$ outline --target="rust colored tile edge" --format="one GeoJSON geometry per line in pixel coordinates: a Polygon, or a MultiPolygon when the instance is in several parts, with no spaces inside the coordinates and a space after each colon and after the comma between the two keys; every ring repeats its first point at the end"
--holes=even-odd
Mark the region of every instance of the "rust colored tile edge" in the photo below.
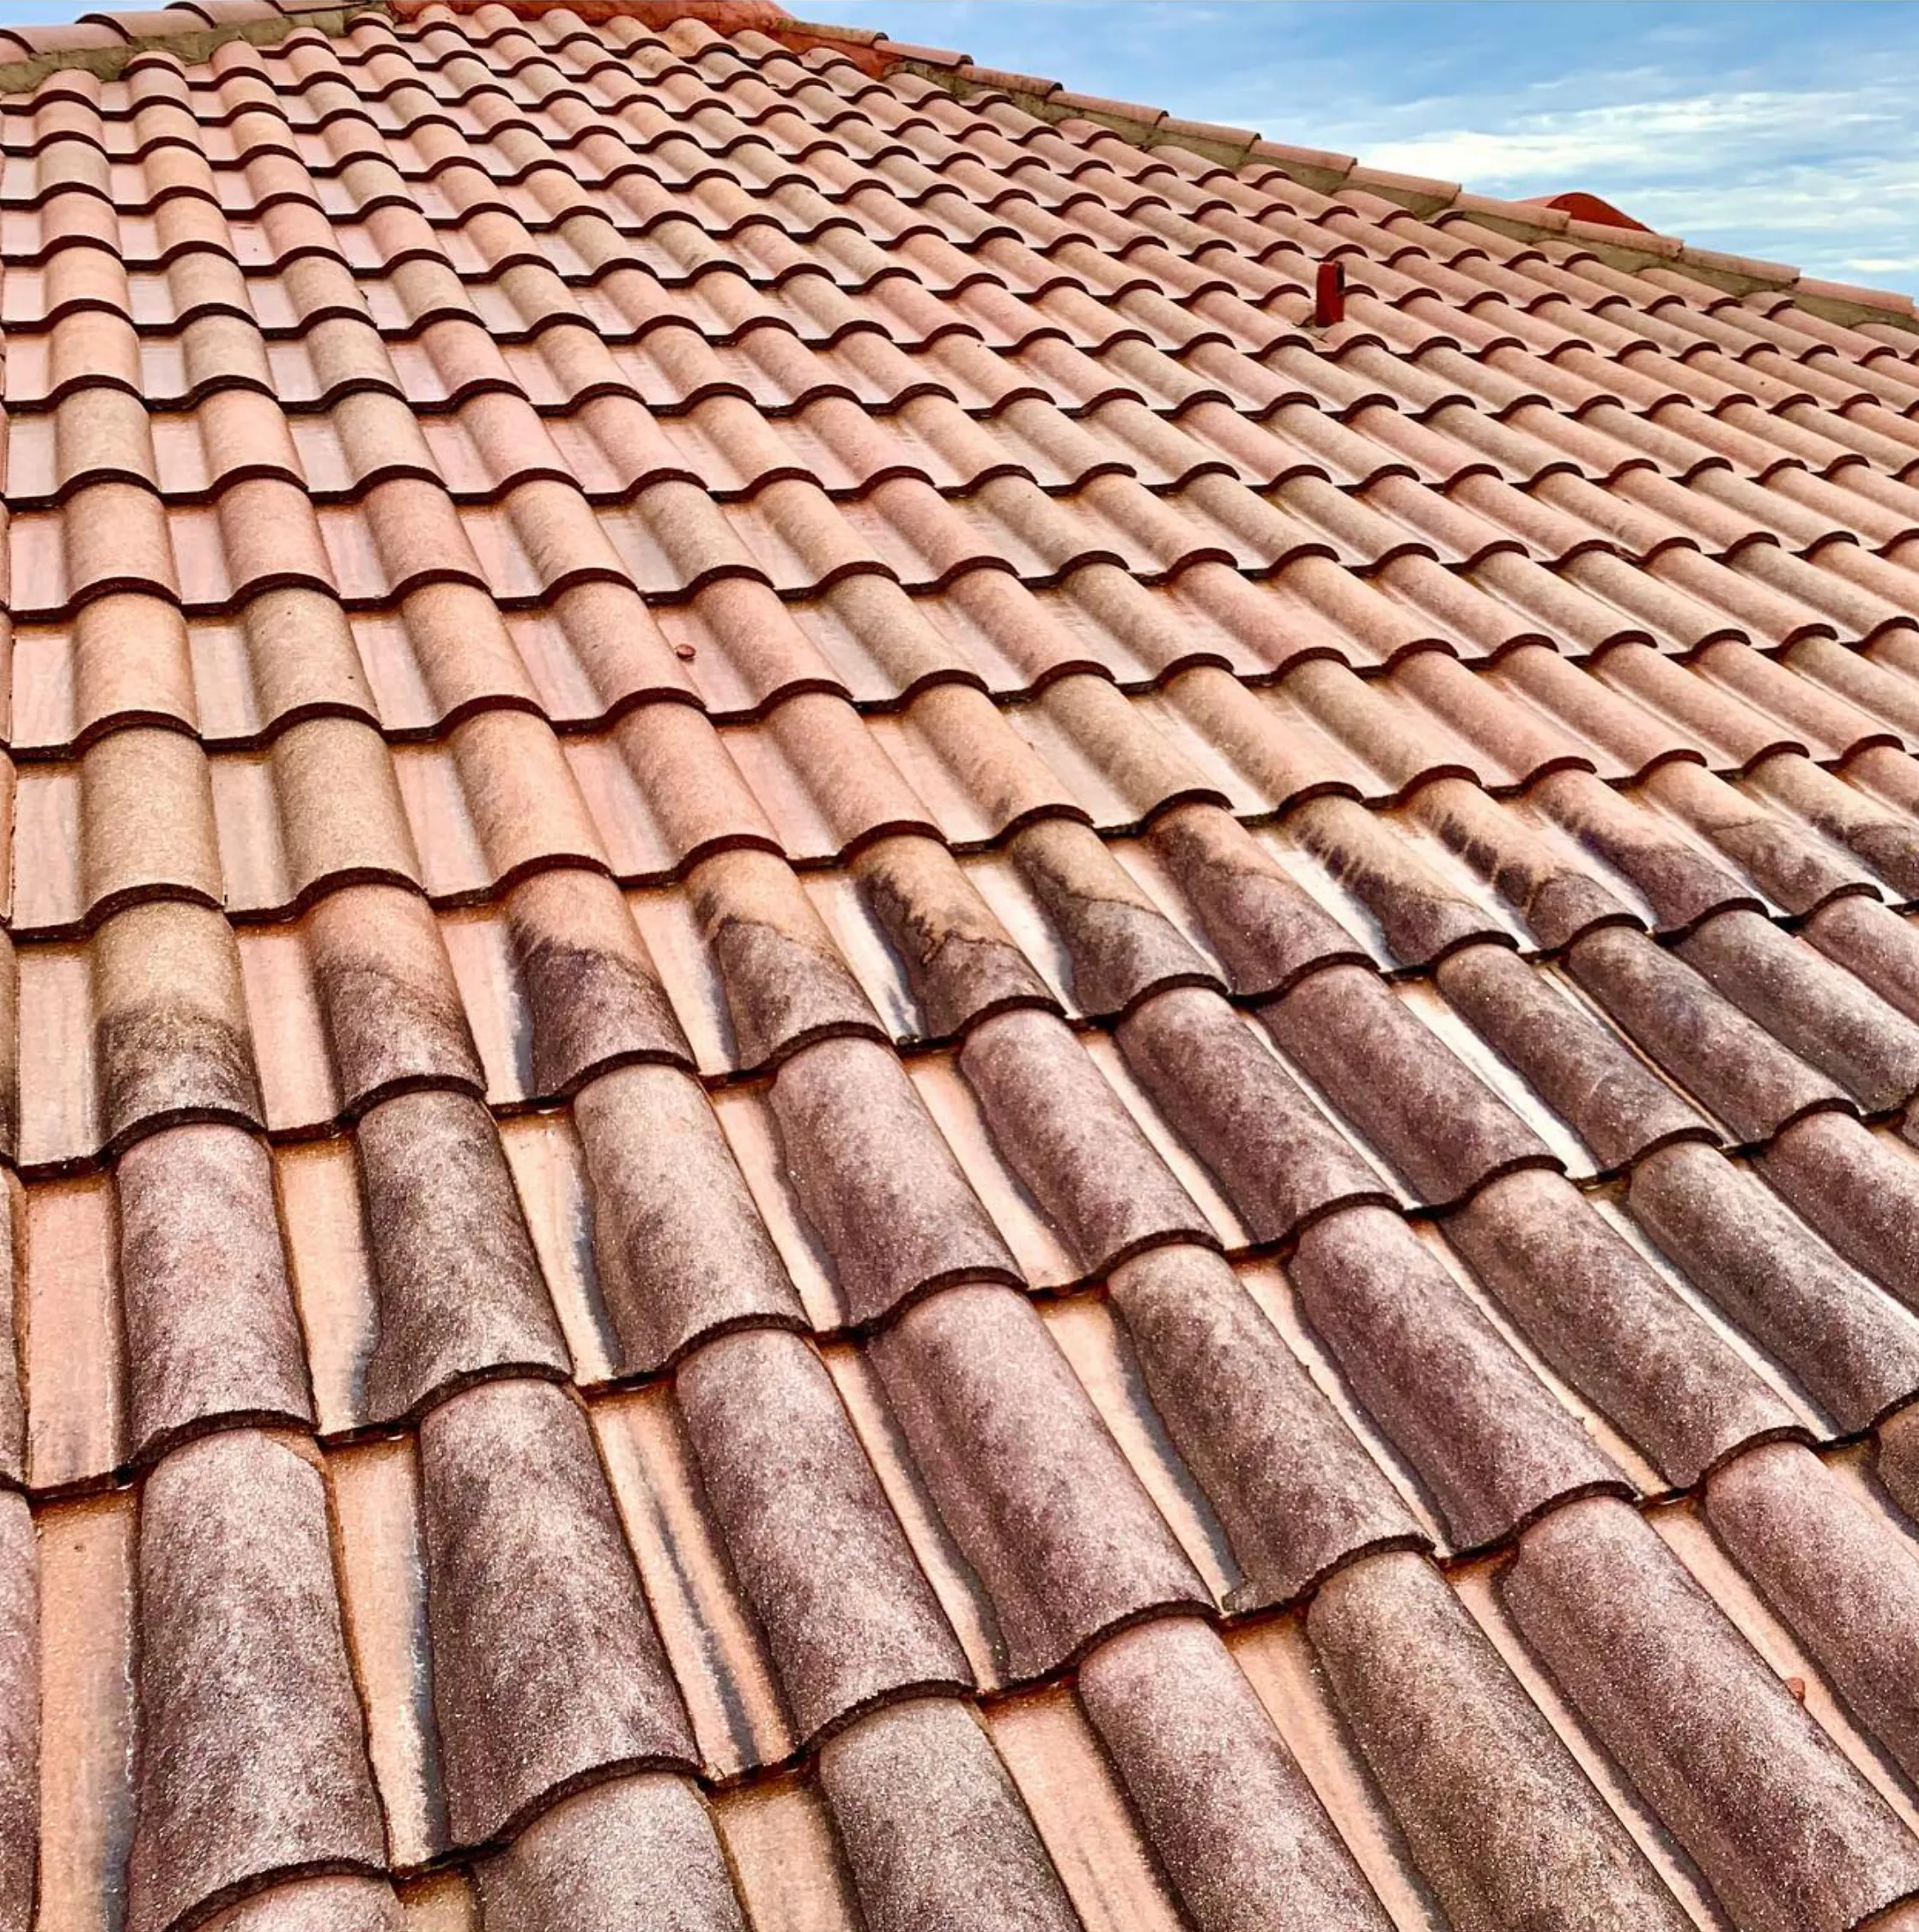
{"type": "MultiPolygon", "coordinates": [[[[774,0],[507,0],[510,10],[519,16],[534,18],[560,10],[572,13],[590,25],[600,25],[616,18],[630,19],[648,28],[663,29],[683,21],[695,21],[722,36],[752,30],[777,34],[790,26],[790,15],[774,0]]],[[[396,0],[391,9],[399,18],[412,19],[431,7],[447,5],[447,0],[396,0]]],[[[818,30],[829,38],[843,37],[853,45],[879,37],[868,30],[851,28],[818,30]]],[[[448,10],[470,14],[499,0],[458,0],[448,10]]]]}

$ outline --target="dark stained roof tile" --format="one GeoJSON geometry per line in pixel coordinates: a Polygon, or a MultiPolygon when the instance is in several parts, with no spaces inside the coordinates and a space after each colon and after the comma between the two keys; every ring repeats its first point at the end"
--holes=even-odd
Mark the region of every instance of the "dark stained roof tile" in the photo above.
{"type": "Polygon", "coordinates": [[[1855,894],[1833,900],[1811,916],[1802,930],[1809,941],[1910,1019],[1919,1015],[1919,927],[1876,900],[1855,894]]]}
{"type": "Polygon", "coordinates": [[[1350,798],[1335,795],[1309,799],[1297,806],[1285,819],[1287,833],[1361,903],[1377,925],[1383,945],[1395,964],[1428,967],[1461,945],[1503,933],[1468,895],[1436,875],[1414,847],[1384,819],[1350,798]]]}
{"type": "Polygon", "coordinates": [[[965,1705],[944,1701],[923,1701],[882,1709],[828,1741],[820,1753],[820,1779],[853,1874],[862,1914],[871,1932],[1070,1932],[1077,1920],[1058,1875],[990,1741],[965,1705]]]}
{"type": "Polygon", "coordinates": [[[944,1283],[980,1279],[1019,1279],[1014,1259],[895,1058],[876,1042],[848,1038],[820,1040],[783,1063],[772,1087],[772,1103],[792,1181],[805,1213],[829,1251],[848,1319],[860,1325],[883,1318],[907,1298],[944,1283]]]}
{"type": "Polygon", "coordinates": [[[1850,1928],[1919,1886],[1919,1852],[1890,1807],[1808,1716],[1638,1514],[1599,1498],[1551,1516],[1528,1530],[1501,1583],[1502,1595],[1529,1642],[1544,1655],[1583,1715],[1740,1922],[1850,1928]]]}
{"type": "Polygon", "coordinates": [[[1248,1024],[1218,995],[1197,988],[1163,992],[1135,1010],[1118,1028],[1118,1038],[1130,1069],[1213,1173],[1258,1240],[1282,1241],[1317,1216],[1351,1202],[1391,1200],[1382,1175],[1344,1140],[1248,1024]]]}
{"type": "Polygon", "coordinates": [[[698,1348],[678,1366],[674,1388],[699,1461],[706,1495],[724,1533],[729,1554],[768,1639],[799,1735],[808,1738],[867,1704],[912,1688],[970,1688],[970,1672],[866,1461],[823,1366],[799,1337],[766,1330],[720,1336],[698,1348]]]}
{"type": "Polygon", "coordinates": [[[367,1222],[379,1285],[380,1334],[366,1368],[364,1399],[366,1419],[387,1423],[413,1414],[449,1388],[507,1367],[564,1376],[568,1360],[497,1133],[480,1103],[462,1094],[420,1091],[382,1101],[361,1119],[354,1139],[366,1192],[367,1222]]]}
{"type": "Polygon", "coordinates": [[[1613,1035],[1506,947],[1479,944],[1453,952],[1436,968],[1436,979],[1447,1000],[1581,1136],[1601,1170],[1615,1169],[1668,1139],[1711,1134],[1705,1120],[1613,1035]]]}
{"type": "Polygon", "coordinates": [[[1261,1017],[1285,1051],[1301,1065],[1373,1146],[1385,1155],[1418,1200],[1436,1206],[1461,1200],[1495,1175],[1550,1162],[1552,1157],[1540,1139],[1438,1039],[1369,967],[1336,965],[1303,979],[1291,992],[1262,1007],[1261,1017]]]}
{"type": "Polygon", "coordinates": [[[1068,819],[1050,817],[1017,831],[1009,842],[1009,851],[1023,878],[1044,908],[1071,961],[1072,997],[1081,1010],[1092,1013],[1120,1013],[1158,987],[1212,981],[1205,963],[1089,828],[1068,819]]]}
{"type": "Polygon", "coordinates": [[[1246,1680],[1213,1632],[1195,1619],[1158,1619],[1114,1636],[1090,1653],[1080,1668],[1078,1689],[1187,1911],[1202,1932],[1242,1932],[1294,1919],[1382,1932],[1389,1922],[1246,1680]]]}
{"type": "Polygon", "coordinates": [[[1609,1417],[1675,1486],[1688,1487],[1725,1454],[1744,1442],[1795,1426],[1794,1413],[1739,1354],[1670,1287],[1625,1237],[1561,1176],[1524,1170],[1492,1183],[1444,1223],[1447,1237],[1533,1346],[1570,1383],[1609,1417]]]}
{"type": "Polygon", "coordinates": [[[562,1390],[517,1379],[471,1388],[428,1413],[420,1427],[420,1463],[434,1699],[452,1832],[459,1844],[481,1844],[513,1831],[539,1806],[574,1783],[617,1766],[692,1766],[693,1742],[583,1417],[562,1390]]]}
{"type": "Polygon", "coordinates": [[[862,896],[902,963],[928,1036],[952,1036],[983,1016],[1012,1005],[1053,1005],[1053,998],[1041,975],[1019,948],[941,841],[905,834],[877,841],[857,855],[853,863],[862,896]]]}
{"type": "Polygon", "coordinates": [[[1748,1576],[1826,1668],[1849,1704],[1904,1767],[1919,1758],[1919,1712],[1914,1709],[1905,1656],[1911,1643],[1919,1559],[1869,1497],[1849,1492],[1843,1479],[1803,1445],[1781,1443],[1756,1448],[1716,1471],[1706,1490],[1708,1520],[1748,1576]]]}
{"type": "Polygon", "coordinates": [[[9,936],[0,933],[0,1153],[16,1162],[21,1151],[21,1098],[20,977],[17,951],[9,936]]]}
{"type": "Polygon", "coordinates": [[[1911,1306],[1919,1304],[1919,1168],[1894,1144],[1844,1115],[1822,1112],[1794,1123],[1762,1153],[1757,1164],[1767,1182],[1843,1255],[1911,1306]]]}
{"type": "Polygon", "coordinates": [[[1191,902],[1208,937],[1227,965],[1235,991],[1250,995],[1283,992],[1296,980],[1324,963],[1364,958],[1350,933],[1311,896],[1237,821],[1215,807],[1196,804],[1170,811],[1156,821],[1151,835],[1155,848],[1191,902]]]}
{"type": "Polygon", "coordinates": [[[1595,1449],[1400,1217],[1386,1209],[1363,1206],[1327,1216],[1304,1231],[1290,1270],[1306,1314],[1336,1357],[1360,1400],[1418,1473],[1436,1501],[1456,1544],[1466,1548],[1502,1538],[1562,1495],[1620,1481],[1619,1473],[1595,1449]]]}
{"type": "Polygon", "coordinates": [[[1146,1137],[1062,1021],[1054,1016],[1025,1009],[989,1018],[970,1033],[959,1056],[961,1068],[980,1099],[999,1146],[1059,1226],[1072,1255],[1088,1273],[1100,1273],[1141,1248],[1181,1236],[1206,1240],[1209,1231],[1202,1214],[1153,1151],[1146,1137]]]}
{"type": "Polygon", "coordinates": [[[141,1495],[139,1556],[143,1739],[138,1772],[138,1811],[127,1880],[128,1923],[143,1932],[161,1932],[183,1915],[284,1871],[344,1866],[379,1870],[384,1842],[342,1630],[328,1532],[324,1477],[296,1449],[265,1435],[242,1431],[214,1436],[178,1449],[148,1476],[141,1495]],[[245,1788],[253,1802],[236,1807],[230,1795],[245,1788]]]}
{"type": "Polygon", "coordinates": [[[1732,911],[1709,920],[1680,942],[1678,949],[1686,961],[1775,1036],[1845,1086],[1868,1112],[1886,1112],[1903,1104],[1919,1087],[1919,1027],[1812,948],[1796,940],[1756,913],[1732,911]]]}
{"type": "Polygon", "coordinates": [[[1410,1514],[1224,1261],[1203,1249],[1183,1244],[1147,1252],[1114,1269],[1109,1291],[1136,1352],[1154,1407],[1221,1519],[1246,1581],[1230,1605],[1234,1608],[1291,1601],[1358,1552],[1421,1540],[1410,1514]]]}
{"type": "Polygon", "coordinates": [[[1576,940],[1566,959],[1572,977],[1659,1066],[1702,1099],[1741,1142],[1763,1139],[1802,1114],[1843,1100],[1841,1090],[1719,994],[1704,978],[1642,933],[1624,928],[1601,928],[1576,940]]]}
{"type": "Polygon", "coordinates": [[[382,1091],[426,1083],[456,1084],[478,1094],[485,1088],[483,1073],[438,927],[425,900],[398,887],[372,884],[340,890],[317,901],[311,916],[311,950],[343,1105],[359,1108],[382,1091]]]}
{"type": "Polygon", "coordinates": [[[1628,1200],[1633,1216],[1688,1277],[1766,1347],[1849,1432],[1919,1388],[1919,1321],[1840,1259],[1755,1178],[1708,1147],[1687,1142],[1661,1150],[1635,1170],[1628,1200]]]}
{"type": "Polygon", "coordinates": [[[507,919],[531,1018],[531,1080],[537,1093],[568,1092],[599,1068],[631,1058],[689,1061],[691,1055],[647,949],[616,889],[601,874],[571,867],[536,873],[515,885],[505,899],[507,919]]]}
{"type": "Polygon", "coordinates": [[[492,1932],[582,1932],[615,1923],[643,1923],[670,1897],[671,1923],[685,1932],[739,1932],[744,1923],[713,1824],[695,1789],[684,1778],[655,1772],[596,1784],[553,1806],[480,1868],[482,1923],[492,1932]]]}
{"type": "Polygon", "coordinates": [[[118,1139],[149,1123],[179,1118],[228,1117],[258,1125],[261,1113],[258,1078],[232,932],[216,912],[176,902],[161,901],[127,908],[101,927],[91,948],[94,1052],[97,1065],[102,1125],[107,1138],[118,1139]]]}
{"type": "Polygon", "coordinates": [[[1199,1581],[1029,1304],[1007,1288],[985,1284],[956,1288],[914,1304],[871,1346],[896,1416],[947,1524],[992,1598],[1011,1673],[1019,1679],[1050,1672],[1102,1631],[1165,1606],[1205,1601],[1199,1581]]]}
{"type": "Polygon", "coordinates": [[[695,914],[719,965],[732,1020],[735,1056],[744,1067],[761,1067],[821,1037],[849,1033],[879,1035],[878,1018],[842,959],[791,869],[776,855],[745,848],[714,854],[697,865],[688,881],[695,914]]]}
{"type": "Polygon", "coordinates": [[[35,1525],[26,1498],[9,1491],[0,1498],[0,1917],[13,1926],[30,1925],[34,1909],[39,1843],[39,1594],[35,1525]]]}
{"type": "MultiPolygon", "coordinates": [[[[27,1432],[27,1400],[21,1374],[22,1336],[15,1305],[15,1293],[0,1298],[0,1478],[15,1485],[24,1481],[27,1432]]],[[[3,1244],[6,1279],[11,1283],[18,1280],[27,1205],[17,1181],[10,1179],[5,1184],[5,1215],[0,1218],[0,1244],[3,1244]]]]}
{"type": "Polygon", "coordinates": [[[1557,823],[1613,867],[1649,904],[1656,928],[1665,931],[1691,927],[1716,909],[1759,903],[1757,896],[1735,873],[1667,823],[1642,810],[1586,773],[1565,771],[1548,775],[1532,787],[1529,796],[1557,823]]]}
{"type": "Polygon", "coordinates": [[[591,1178],[598,1275],[626,1370],[636,1373],[655,1370],[703,1334],[752,1321],[790,1325],[800,1320],[799,1300],[760,1218],[710,1104],[694,1080],[675,1067],[639,1066],[604,1073],[580,1090],[574,1111],[591,1178]]]}
{"type": "Polygon", "coordinates": [[[301,1333],[296,1318],[275,1208],[271,1157],[255,1138],[228,1125],[174,1127],[142,1140],[124,1154],[115,1171],[120,1242],[119,1274],[128,1341],[131,1441],[136,1455],[149,1455],[193,1430],[237,1419],[311,1425],[313,1415],[301,1333]]]}
{"type": "Polygon", "coordinates": [[[1314,1598],[1306,1620],[1314,1650],[1343,1715],[1425,1876],[1454,1924],[1472,1932],[1493,1932],[1543,1911],[1595,1932],[1683,1926],[1686,1917],[1444,1581],[1418,1556],[1383,1554],[1341,1571],[1314,1598]]]}
{"type": "Polygon", "coordinates": [[[1766,811],[1760,803],[1697,766],[1676,762],[1660,767],[1645,780],[1646,796],[1732,861],[1764,894],[1795,915],[1808,914],[1832,896],[1870,884],[1870,875],[1833,844],[1782,814],[1766,811]]]}

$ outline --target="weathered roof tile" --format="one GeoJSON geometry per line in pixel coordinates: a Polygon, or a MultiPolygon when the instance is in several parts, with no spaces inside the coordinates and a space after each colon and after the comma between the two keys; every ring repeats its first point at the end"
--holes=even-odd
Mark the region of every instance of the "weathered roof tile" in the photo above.
{"type": "Polygon", "coordinates": [[[1747,1923],[1797,1921],[1839,1932],[1908,1894],[1919,1881],[1919,1850],[1886,1802],[1815,1723],[1638,1515],[1610,1499],[1594,1498],[1533,1526],[1502,1582],[1502,1595],[1527,1639],[1543,1653],[1588,1721],[1697,1862],[1735,1917],[1747,1923]]]}
{"type": "Polygon", "coordinates": [[[583,1417],[560,1389],[519,1380],[476,1386],[429,1412],[420,1426],[420,1455],[434,1695],[452,1829],[458,1843],[481,1844],[513,1830],[547,1799],[578,1780],[614,1766],[692,1765],[693,1742],[583,1417]]]}
{"type": "Polygon", "coordinates": [[[385,1845],[342,1629],[328,1531],[325,1479],[296,1448],[261,1433],[221,1433],[177,1449],[147,1478],[142,1494],[138,1547],[142,1637],[138,1683],[143,1719],[137,1824],[128,1876],[128,1922],[142,1932],[160,1932],[193,1909],[300,1868],[381,1867],[385,1845]],[[253,1795],[246,1806],[231,1801],[241,1789],[253,1795]]]}
{"type": "Polygon", "coordinates": [[[703,1485],[744,1590],[768,1635],[799,1735],[808,1738],[865,1705],[909,1688],[970,1688],[970,1671],[891,1513],[823,1365],[799,1336],[764,1330],[716,1337],[687,1358],[675,1375],[675,1391],[699,1461],[703,1485]]]}

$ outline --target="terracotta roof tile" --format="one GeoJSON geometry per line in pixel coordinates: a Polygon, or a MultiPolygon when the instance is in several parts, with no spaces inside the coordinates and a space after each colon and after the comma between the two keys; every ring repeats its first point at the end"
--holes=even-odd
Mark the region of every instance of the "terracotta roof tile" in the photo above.
{"type": "Polygon", "coordinates": [[[865,1325],[889,1315],[905,1300],[948,1283],[977,1278],[1018,1279],[1017,1266],[957,1162],[902,1070],[887,1050],[873,1041],[845,1038],[820,1040],[782,1064],[770,1095],[793,1185],[807,1219],[828,1249],[847,1320],[865,1325]]]}
{"type": "Polygon", "coordinates": [[[1890,1661],[1910,1623],[1905,1605],[1919,1579],[1904,1541],[1886,1531],[1866,1500],[1801,1445],[1782,1443],[1741,1456],[1716,1473],[1708,1486],[1709,1520],[1762,1592],[1831,1674],[1845,1699],[1904,1766],[1915,1754],[1911,1721],[1896,1687],[1900,1674],[1890,1661]]]}
{"type": "Polygon", "coordinates": [[[1454,1923],[1488,1932],[1533,1910],[1576,1910],[1594,1926],[1682,1926],[1685,1918],[1625,1830],[1587,1780],[1570,1753],[1505,1668],[1487,1637],[1437,1574],[1418,1555],[1381,1555],[1340,1571],[1311,1601],[1306,1622],[1315,1656],[1330,1680],[1336,1702],[1418,1862],[1454,1923]]]}
{"type": "Polygon", "coordinates": [[[646,1910],[663,1890],[671,1889],[683,1923],[701,1932],[738,1932],[743,1923],[713,1822],[690,1781],[662,1774],[645,1774],[590,1786],[540,1816],[502,1852],[480,1865],[478,1880],[486,1920],[522,1925],[531,1932],[562,1932],[583,1922],[613,1920],[646,1910]]]}
{"type": "Polygon", "coordinates": [[[232,1126],[208,1125],[167,1129],[134,1145],[116,1173],[120,1226],[119,1280],[128,1335],[130,1445],[137,1457],[155,1454],[175,1438],[245,1419],[311,1425],[314,1420],[303,1348],[274,1211],[271,1158],[258,1141],[232,1126]]]}
{"type": "Polygon", "coordinates": [[[1531,1528],[1501,1592],[1528,1640],[1543,1652],[1583,1715],[1737,1915],[1752,1923],[1791,1914],[1813,1925],[1846,1926],[1907,1893],[1919,1877],[1919,1858],[1892,1809],[1786,1690],[1643,1519],[1622,1505],[1594,1498],[1531,1528]],[[1740,1715],[1708,1747],[1683,1712],[1705,1699],[1740,1715]],[[1616,1668],[1628,1646],[1637,1667],[1629,1674],[1616,1668]],[[1755,1831],[1770,1850],[1754,1856],[1755,1831]]]}
{"type": "Polygon", "coordinates": [[[143,1616],[138,1691],[147,1728],[138,1774],[138,1820],[128,1867],[129,1923],[157,1928],[286,1869],[380,1864],[380,1817],[367,1762],[329,1553],[324,1477],[294,1445],[244,1431],[213,1436],[174,1452],[143,1485],[138,1567],[143,1616]],[[275,1766],[258,1804],[235,1811],[220,1795],[275,1766]]]}
{"type": "Polygon", "coordinates": [[[1827,1410],[1859,1428],[1910,1394],[1919,1359],[1919,1328],[1904,1309],[1849,1267],[1752,1176],[1714,1151],[1690,1142],[1662,1150],[1636,1169],[1629,1198],[1634,1218],[1685,1274],[1764,1344],[1827,1410]]]}
{"type": "Polygon", "coordinates": [[[1112,1638],[1089,1656],[1078,1679],[1081,1698],[1164,1862],[1175,1889],[1197,1923],[1226,1929],[1272,1923],[1274,1915],[1297,1914],[1372,1932],[1388,1922],[1249,1684],[1216,1637],[1193,1619],[1157,1620],[1112,1638]]]}
{"type": "Polygon", "coordinates": [[[1558,1176],[1529,1169],[1496,1182],[1444,1223],[1448,1240],[1530,1345],[1564,1381],[1602,1412],[1674,1486],[1689,1486],[1729,1449],[1796,1425],[1795,1413],[1694,1306],[1655,1269],[1616,1224],[1558,1176]]]}
{"type": "Polygon", "coordinates": [[[1248,1932],[1272,1923],[1860,1930],[1919,1889],[1910,1676],[1919,1399],[1919,380],[1910,304],[1566,208],[1503,203],[739,0],[497,4],[199,0],[0,35],[0,279],[9,489],[0,1106],[12,1297],[0,1328],[0,1926],[92,1924],[122,1899],[131,1932],[570,1932],[658,1913],[703,1932],[809,1923],[824,1932],[1248,1932]],[[1345,319],[1313,319],[1324,264],[1344,270],[1345,319]]]}
{"type": "Polygon", "coordinates": [[[961,1704],[927,1700],[883,1709],[827,1742],[820,1755],[820,1781],[852,1871],[864,1920],[876,1932],[904,1932],[919,1926],[941,1932],[986,1932],[988,1927],[1017,1927],[1020,1932],[1068,1932],[1076,1916],[1020,1797],[985,1732],[961,1704]],[[938,1794],[930,1818],[920,1813],[924,1797],[938,1794]]]}
{"type": "Polygon", "coordinates": [[[583,1418],[563,1392],[537,1382],[511,1379],[471,1388],[429,1412],[420,1429],[421,1516],[424,1526],[434,1709],[441,1737],[450,1831],[456,1844],[483,1842],[507,1833],[558,1789],[611,1765],[690,1764],[693,1751],[684,1718],[583,1418]]]}
{"type": "Polygon", "coordinates": [[[972,1679],[963,1652],[916,1564],[823,1367],[802,1340],[788,1334],[763,1330],[718,1336],[682,1362],[673,1385],[698,1460],[705,1492],[745,1593],[766,1634],[799,1736],[810,1739],[863,1707],[910,1687],[969,1689],[972,1679]]]}
{"type": "Polygon", "coordinates": [[[1423,1540],[1413,1519],[1223,1260],[1185,1244],[1149,1251],[1114,1270],[1111,1291],[1157,1410],[1220,1517],[1245,1580],[1232,1600],[1236,1608],[1290,1601],[1345,1562],[1368,1550],[1423,1540]]]}

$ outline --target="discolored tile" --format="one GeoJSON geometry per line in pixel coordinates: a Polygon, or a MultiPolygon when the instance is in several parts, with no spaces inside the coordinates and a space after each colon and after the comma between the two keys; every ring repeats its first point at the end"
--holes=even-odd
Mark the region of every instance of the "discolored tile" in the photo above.
{"type": "Polygon", "coordinates": [[[583,1418],[563,1393],[542,1383],[511,1380],[471,1388],[430,1412],[420,1428],[421,1480],[434,1698],[453,1840],[471,1845],[513,1832],[555,1791],[608,1766],[691,1766],[692,1741],[583,1418]]]}
{"type": "Polygon", "coordinates": [[[139,1807],[127,1882],[130,1924],[163,1929],[192,1909],[300,1867],[380,1868],[384,1843],[344,1643],[328,1534],[324,1479],[295,1445],[245,1431],[212,1437],[176,1450],[148,1477],[140,1498],[139,1807]],[[260,1793],[258,1803],[235,1810],[225,1797],[242,1782],[260,1793]]]}

